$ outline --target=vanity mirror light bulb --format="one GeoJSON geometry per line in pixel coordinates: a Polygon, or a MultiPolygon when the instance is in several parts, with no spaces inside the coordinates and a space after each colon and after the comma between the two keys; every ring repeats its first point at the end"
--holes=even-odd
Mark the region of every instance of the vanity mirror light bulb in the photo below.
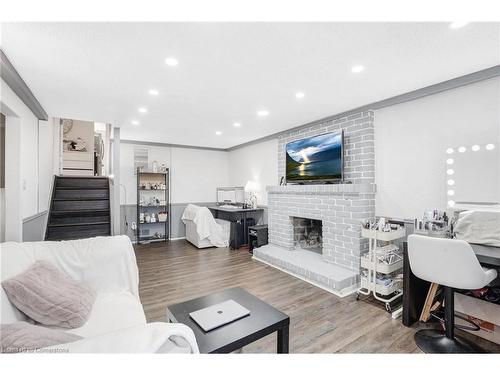
{"type": "Polygon", "coordinates": [[[493,150],[495,147],[495,145],[493,144],[488,144],[485,146],[486,150],[493,150]]]}
{"type": "Polygon", "coordinates": [[[446,160],[446,162],[448,165],[452,165],[454,163],[454,159],[450,158],[446,160]]]}
{"type": "Polygon", "coordinates": [[[447,169],[446,173],[449,175],[453,175],[454,174],[454,170],[452,169],[447,169]]]}
{"type": "Polygon", "coordinates": [[[454,151],[454,149],[452,148],[448,148],[446,151],[447,154],[452,154],[454,151]]]}
{"type": "Polygon", "coordinates": [[[454,190],[448,190],[447,193],[448,196],[454,196],[455,193],[454,190]]]}
{"type": "Polygon", "coordinates": [[[452,179],[449,179],[447,182],[447,183],[449,186],[453,186],[455,183],[456,182],[452,179]]]}
{"type": "Polygon", "coordinates": [[[451,200],[448,201],[448,206],[451,207],[453,207],[455,205],[455,201],[451,200]]]}

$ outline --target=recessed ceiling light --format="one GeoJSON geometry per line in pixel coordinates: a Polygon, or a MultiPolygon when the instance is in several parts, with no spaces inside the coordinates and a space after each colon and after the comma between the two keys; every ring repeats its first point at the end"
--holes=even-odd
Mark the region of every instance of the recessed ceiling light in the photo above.
{"type": "Polygon", "coordinates": [[[450,158],[446,160],[446,162],[448,165],[452,165],[454,163],[454,159],[450,158]]]}
{"type": "Polygon", "coordinates": [[[356,65],[352,67],[351,70],[354,73],[359,73],[365,70],[365,67],[362,65],[356,65]]]}
{"type": "Polygon", "coordinates": [[[454,29],[456,29],[461,28],[465,26],[470,22],[457,21],[455,22],[450,23],[449,28],[454,29]]]}
{"type": "Polygon", "coordinates": [[[221,131],[216,131],[215,134],[219,136],[223,134],[222,133],[221,131]]]}
{"type": "Polygon", "coordinates": [[[467,152],[465,151],[467,150],[466,147],[462,146],[458,148],[458,151],[461,153],[467,152]]]}
{"type": "Polygon", "coordinates": [[[493,144],[488,144],[485,146],[486,150],[493,150],[495,147],[495,145],[493,144]]]}
{"type": "Polygon", "coordinates": [[[455,183],[456,182],[452,179],[449,179],[447,182],[447,183],[449,186],[453,186],[455,183]]]}
{"type": "Polygon", "coordinates": [[[140,124],[139,121],[135,120],[132,120],[131,123],[132,125],[136,126],[140,124]]]}
{"type": "Polygon", "coordinates": [[[447,191],[447,195],[450,196],[454,196],[455,192],[455,191],[451,189],[447,191]]]}
{"type": "Polygon", "coordinates": [[[267,116],[269,115],[269,111],[265,110],[259,110],[257,113],[258,116],[263,117],[267,116]]]}
{"type": "Polygon", "coordinates": [[[295,97],[301,99],[299,98],[304,98],[305,94],[302,92],[297,92],[295,95],[295,97]]]}
{"type": "Polygon", "coordinates": [[[159,91],[155,89],[151,89],[148,91],[150,95],[155,96],[159,95],[159,91]]]}
{"type": "Polygon", "coordinates": [[[241,123],[237,122],[236,122],[232,124],[234,125],[232,126],[237,127],[241,127],[241,123]]]}
{"type": "Polygon", "coordinates": [[[165,59],[165,63],[169,66],[174,66],[178,65],[178,60],[172,57],[169,57],[165,59]]]}
{"type": "Polygon", "coordinates": [[[480,146],[478,145],[473,145],[471,149],[475,152],[480,150],[480,146]]]}
{"type": "Polygon", "coordinates": [[[446,173],[451,176],[452,175],[454,174],[454,170],[452,169],[447,169],[446,173]]]}
{"type": "Polygon", "coordinates": [[[454,149],[452,148],[448,148],[446,151],[447,154],[452,154],[454,151],[454,149]]]}
{"type": "Polygon", "coordinates": [[[138,112],[143,113],[147,113],[148,111],[146,107],[139,107],[138,110],[138,112]]]}

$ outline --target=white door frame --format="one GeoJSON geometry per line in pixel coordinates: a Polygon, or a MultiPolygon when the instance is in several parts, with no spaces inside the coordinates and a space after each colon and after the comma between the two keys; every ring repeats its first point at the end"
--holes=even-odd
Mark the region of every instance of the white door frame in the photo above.
{"type": "Polygon", "coordinates": [[[21,156],[21,121],[18,115],[2,102],[0,102],[0,110],[5,116],[5,241],[11,241],[22,242],[22,210],[21,201],[22,184],[20,164],[21,156]]]}

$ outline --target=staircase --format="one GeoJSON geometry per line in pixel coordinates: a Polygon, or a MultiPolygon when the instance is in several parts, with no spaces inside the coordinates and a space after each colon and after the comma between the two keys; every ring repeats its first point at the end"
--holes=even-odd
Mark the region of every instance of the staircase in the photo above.
{"type": "Polygon", "coordinates": [[[110,193],[108,177],[75,177],[55,176],[53,191],[46,231],[45,240],[65,240],[78,239],[99,236],[111,236],[110,193]]]}

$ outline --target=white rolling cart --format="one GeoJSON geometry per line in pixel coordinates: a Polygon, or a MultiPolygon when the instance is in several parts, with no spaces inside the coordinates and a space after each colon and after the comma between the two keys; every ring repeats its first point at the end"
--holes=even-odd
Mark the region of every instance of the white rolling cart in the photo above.
{"type": "Polygon", "coordinates": [[[406,230],[401,227],[396,230],[392,230],[389,232],[385,232],[378,230],[362,228],[362,238],[369,238],[369,251],[367,256],[361,256],[361,267],[366,270],[367,274],[366,276],[361,275],[361,285],[357,292],[357,299],[359,299],[360,294],[367,295],[373,294],[374,298],[385,303],[385,307],[388,312],[392,312],[390,303],[398,298],[403,294],[402,285],[402,280],[397,280],[393,279],[388,285],[377,284],[377,273],[386,275],[390,275],[403,269],[403,257],[395,252],[391,254],[392,248],[390,242],[406,236],[406,230]],[[390,244],[382,247],[378,247],[379,241],[383,241],[390,244]]]}

